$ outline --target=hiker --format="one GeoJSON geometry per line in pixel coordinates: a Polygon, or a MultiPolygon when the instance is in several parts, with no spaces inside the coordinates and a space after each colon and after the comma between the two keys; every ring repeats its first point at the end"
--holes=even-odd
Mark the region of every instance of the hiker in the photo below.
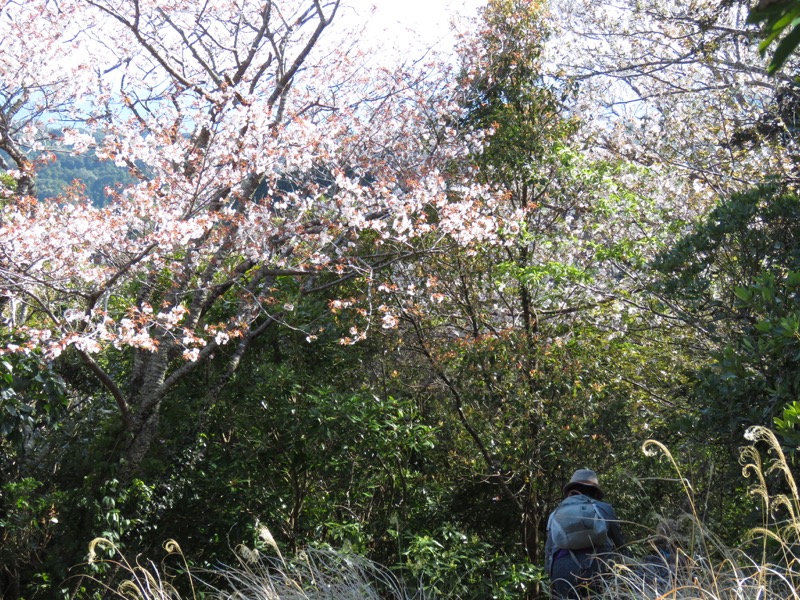
{"type": "Polygon", "coordinates": [[[650,541],[653,550],[641,559],[641,564],[639,568],[643,581],[655,589],[662,587],[669,590],[673,585],[679,570],[686,566],[686,556],[680,549],[681,545],[685,545],[686,537],[681,533],[682,527],[676,519],[661,519],[657,525],[656,534],[650,541]]]}
{"type": "Polygon", "coordinates": [[[545,567],[551,578],[551,597],[558,600],[588,598],[599,575],[604,572],[609,553],[620,550],[625,544],[620,524],[612,506],[601,501],[604,495],[600,487],[597,474],[593,470],[581,469],[575,472],[570,480],[563,488],[564,499],[551,514],[548,521],[545,551],[545,567]]]}

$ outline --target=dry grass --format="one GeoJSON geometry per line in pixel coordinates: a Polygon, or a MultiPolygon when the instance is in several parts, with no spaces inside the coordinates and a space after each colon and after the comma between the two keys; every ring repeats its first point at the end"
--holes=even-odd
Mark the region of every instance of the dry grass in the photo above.
{"type": "MultiPolygon", "coordinates": [[[[262,541],[275,550],[276,556],[266,556],[257,550],[241,545],[235,551],[240,563],[236,566],[225,566],[213,571],[190,571],[180,548],[176,542],[170,540],[163,546],[169,555],[178,555],[183,564],[181,577],[188,583],[192,600],[407,600],[423,599],[419,594],[411,596],[389,570],[363,558],[343,552],[326,549],[306,549],[290,560],[284,558],[267,528],[262,526],[260,530],[262,541]]],[[[102,563],[107,578],[113,578],[115,574],[124,573],[124,581],[113,586],[103,582],[98,576],[82,575],[80,579],[92,581],[103,589],[104,596],[130,600],[183,600],[172,578],[164,575],[168,570],[151,562],[130,564],[112,543],[102,538],[97,538],[90,543],[89,564],[102,563]],[[113,558],[98,558],[98,554],[113,554],[113,558]]]]}
{"type": "Polygon", "coordinates": [[[215,591],[213,598],[221,600],[404,600],[409,598],[401,585],[388,570],[362,558],[330,550],[307,549],[291,561],[262,556],[254,557],[235,568],[224,569],[220,573],[227,585],[215,591]]]}
{"type": "MultiPolygon", "coordinates": [[[[103,591],[103,598],[111,597],[129,600],[180,600],[184,598],[163,574],[165,570],[163,565],[157,565],[151,561],[131,563],[121,554],[113,542],[103,538],[96,538],[89,544],[88,565],[101,566],[100,575],[82,575],[78,577],[78,584],[72,598],[76,599],[83,597],[80,591],[84,589],[84,585],[87,581],[92,582],[103,591]],[[124,573],[124,578],[119,584],[107,584],[106,579],[114,580],[119,573],[124,573]]],[[[163,545],[168,555],[178,555],[182,561],[184,573],[190,571],[179,545],[173,540],[169,540],[163,545]]],[[[192,598],[196,599],[194,580],[190,577],[188,582],[192,598]]]]}
{"type": "MultiPolygon", "coordinates": [[[[750,492],[759,499],[765,522],[750,532],[747,546],[750,552],[724,546],[701,522],[692,502],[690,514],[684,515],[676,526],[656,537],[651,554],[644,559],[624,559],[609,567],[610,573],[601,583],[600,598],[619,600],[800,600],[800,564],[795,553],[800,546],[800,500],[795,480],[779,442],[769,428],[753,427],[746,433],[751,445],[743,450],[741,457],[743,475],[755,480],[750,492]],[[767,484],[769,476],[778,474],[789,493],[771,493],[767,484]],[[752,548],[760,548],[759,556],[752,556],[752,548]]],[[[682,482],[688,498],[692,500],[691,487],[683,477],[669,450],[658,442],[648,441],[644,447],[645,452],[660,452],[671,461],[682,482]]]]}

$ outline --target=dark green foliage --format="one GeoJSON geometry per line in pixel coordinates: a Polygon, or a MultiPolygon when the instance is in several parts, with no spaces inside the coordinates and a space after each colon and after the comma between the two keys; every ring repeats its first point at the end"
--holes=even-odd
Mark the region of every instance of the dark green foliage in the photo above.
{"type": "Polygon", "coordinates": [[[43,483],[32,478],[24,478],[14,482],[5,482],[0,485],[0,569],[0,595],[4,598],[18,598],[25,588],[36,587],[46,575],[36,573],[41,553],[46,549],[57,530],[59,522],[57,508],[60,498],[43,483]]]}
{"type": "Polygon", "coordinates": [[[776,187],[764,187],[740,194],[721,202],[691,233],[677,242],[674,247],[657,258],[653,267],[670,277],[660,282],[659,289],[668,294],[674,294],[682,300],[693,319],[707,321],[712,330],[715,322],[730,322],[744,316],[735,289],[753,284],[763,274],[777,275],[800,268],[800,232],[794,224],[799,210],[796,196],[782,194],[776,187]]]}
{"type": "Polygon", "coordinates": [[[669,277],[660,284],[661,291],[682,302],[685,319],[702,330],[714,345],[710,348],[712,363],[699,370],[694,391],[710,431],[734,445],[738,444],[744,429],[751,424],[772,425],[773,418],[800,395],[800,347],[797,334],[800,321],[800,200],[792,194],[785,194],[775,187],[763,187],[725,200],[687,236],[655,262],[656,269],[669,277]]]}
{"type": "Polygon", "coordinates": [[[55,433],[62,425],[68,409],[68,400],[63,380],[55,373],[52,364],[46,363],[36,354],[5,355],[0,362],[0,541],[0,595],[15,598],[34,574],[44,552],[59,529],[59,507],[64,495],[48,481],[47,465],[38,465],[37,447],[55,442],[55,433]]]}
{"type": "Polygon", "coordinates": [[[800,346],[797,333],[800,320],[800,202],[794,194],[784,192],[777,186],[767,186],[721,200],[718,206],[654,264],[663,277],[657,287],[680,312],[681,318],[697,335],[693,350],[697,366],[688,376],[685,394],[688,401],[680,443],[671,448],[689,468],[692,482],[701,481],[703,472],[715,473],[702,488],[695,489],[706,512],[702,516],[715,530],[732,542],[742,537],[742,528],[757,526],[763,518],[747,501],[737,461],[745,430],[752,425],[777,426],[792,452],[798,438],[793,408],[800,393],[800,346]]]}
{"type": "Polygon", "coordinates": [[[6,470],[15,461],[10,458],[12,454],[20,461],[31,438],[46,429],[57,426],[67,407],[67,399],[63,379],[54,371],[52,363],[47,363],[34,353],[29,355],[22,354],[6,355],[0,361],[0,435],[3,439],[0,443],[0,458],[6,470]]]}
{"type": "Polygon", "coordinates": [[[541,571],[533,565],[515,562],[504,552],[498,551],[496,544],[485,541],[479,533],[465,533],[448,522],[430,531],[420,532],[415,536],[406,535],[402,553],[403,561],[396,569],[411,581],[417,580],[425,595],[443,598],[500,598],[508,600],[520,598],[538,582],[542,579],[541,571]]]}

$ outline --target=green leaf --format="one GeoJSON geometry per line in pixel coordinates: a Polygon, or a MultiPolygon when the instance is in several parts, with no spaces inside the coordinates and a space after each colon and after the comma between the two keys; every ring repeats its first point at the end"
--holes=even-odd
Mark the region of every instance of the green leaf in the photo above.
{"type": "Polygon", "coordinates": [[[777,47],[767,70],[771,75],[781,68],[790,55],[800,44],[800,26],[796,26],[786,37],[781,40],[777,47]]]}
{"type": "Polygon", "coordinates": [[[800,272],[795,271],[791,271],[787,273],[785,280],[786,285],[790,287],[796,287],[800,286],[800,272]]]}
{"type": "Polygon", "coordinates": [[[791,10],[791,0],[787,2],[774,2],[764,6],[759,6],[755,7],[751,10],[747,19],[747,23],[755,24],[778,17],[788,10],[791,10]]]}

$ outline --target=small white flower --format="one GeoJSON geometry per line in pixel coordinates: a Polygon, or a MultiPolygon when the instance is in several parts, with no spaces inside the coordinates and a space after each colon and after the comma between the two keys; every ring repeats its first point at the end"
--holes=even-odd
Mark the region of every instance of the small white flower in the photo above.
{"type": "Polygon", "coordinates": [[[397,327],[399,323],[399,319],[394,315],[389,313],[383,315],[382,320],[382,327],[385,329],[393,329],[397,327]]]}

